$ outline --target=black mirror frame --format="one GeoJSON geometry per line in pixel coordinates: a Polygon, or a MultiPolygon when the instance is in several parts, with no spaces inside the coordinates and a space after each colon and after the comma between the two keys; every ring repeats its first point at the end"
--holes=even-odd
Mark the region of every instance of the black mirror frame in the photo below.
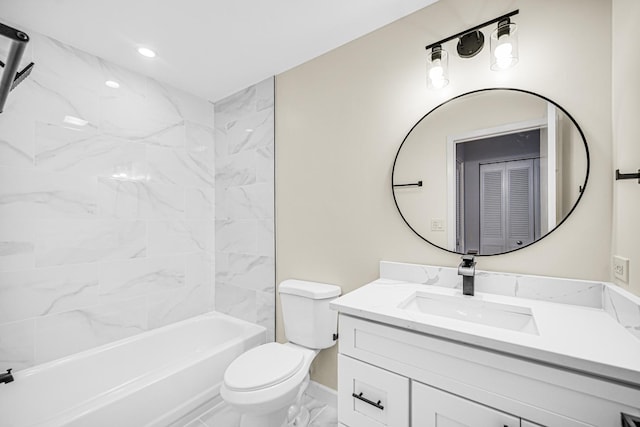
{"type": "Polygon", "coordinates": [[[415,230],[409,223],[402,213],[397,201],[394,189],[394,174],[399,154],[407,139],[413,130],[430,114],[436,110],[457,99],[472,94],[497,90],[506,90],[529,94],[540,98],[554,105],[564,113],[573,123],[576,127],[582,139],[584,145],[586,157],[586,176],[579,195],[576,201],[571,209],[563,219],[550,231],[528,245],[517,248],[512,250],[494,254],[478,254],[475,256],[497,256],[514,252],[527,248],[539,242],[557,230],[572,214],[578,205],[583,196],[586,189],[590,172],[590,154],[586,138],[581,128],[571,114],[556,102],[544,96],[534,92],[521,89],[504,87],[498,87],[494,88],[487,88],[470,91],[456,96],[445,101],[432,109],[413,125],[404,138],[397,151],[395,156],[391,173],[391,190],[396,208],[401,217],[410,230],[423,240],[436,248],[458,255],[463,255],[462,253],[447,249],[432,242],[427,239],[415,230]]]}

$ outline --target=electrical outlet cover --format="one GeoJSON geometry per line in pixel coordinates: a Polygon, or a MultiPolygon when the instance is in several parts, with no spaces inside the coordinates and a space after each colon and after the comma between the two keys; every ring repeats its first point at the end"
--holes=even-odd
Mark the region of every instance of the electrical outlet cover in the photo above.
{"type": "Polygon", "coordinates": [[[616,255],[613,259],[613,271],[615,278],[625,283],[629,283],[629,259],[616,255]]]}

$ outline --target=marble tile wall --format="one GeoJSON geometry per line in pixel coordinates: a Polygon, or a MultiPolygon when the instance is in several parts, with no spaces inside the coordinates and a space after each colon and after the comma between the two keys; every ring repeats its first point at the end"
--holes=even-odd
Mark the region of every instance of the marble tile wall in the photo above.
{"type": "Polygon", "coordinates": [[[215,189],[216,193],[215,214],[215,254],[216,310],[265,326],[268,330],[268,337],[273,341],[275,329],[275,274],[274,205],[274,79],[270,78],[215,103],[215,189]]]}
{"type": "MultiPolygon", "coordinates": [[[[25,59],[37,63],[32,75],[12,92],[0,118],[0,372],[10,367],[18,370],[196,315],[214,309],[214,270],[215,196],[213,104],[28,30],[31,38],[25,59]],[[120,89],[111,89],[104,84],[107,79],[120,82],[120,89]]],[[[236,196],[262,200],[257,186],[236,196]]],[[[224,265],[252,264],[239,253],[224,265]]],[[[254,292],[254,301],[267,298],[254,292]]],[[[238,199],[236,204],[240,210],[245,199],[238,199]]],[[[236,298],[223,293],[223,299],[236,298]]]]}

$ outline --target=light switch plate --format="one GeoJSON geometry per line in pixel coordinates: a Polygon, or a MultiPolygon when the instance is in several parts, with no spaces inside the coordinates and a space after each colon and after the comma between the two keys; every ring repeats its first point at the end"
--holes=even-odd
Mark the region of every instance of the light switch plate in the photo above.
{"type": "Polygon", "coordinates": [[[629,283],[629,259],[619,256],[615,255],[613,258],[613,270],[615,278],[625,283],[629,283]]]}
{"type": "Polygon", "coordinates": [[[444,231],[444,221],[441,219],[431,219],[431,231],[444,231]]]}

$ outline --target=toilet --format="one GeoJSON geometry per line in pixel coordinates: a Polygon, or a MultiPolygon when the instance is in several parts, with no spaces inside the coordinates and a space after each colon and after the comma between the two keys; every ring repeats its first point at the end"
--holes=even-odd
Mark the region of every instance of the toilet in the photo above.
{"type": "Polygon", "coordinates": [[[305,427],[308,423],[308,411],[300,407],[300,400],[309,382],[309,368],[316,355],[323,349],[335,346],[337,335],[337,312],[330,309],[329,302],[341,295],[341,288],[334,285],[297,280],[284,280],[279,287],[285,333],[288,340],[286,344],[268,343],[254,348],[237,357],[226,370],[220,393],[223,399],[241,414],[241,427],[280,427],[289,425],[299,427],[305,427]]]}

